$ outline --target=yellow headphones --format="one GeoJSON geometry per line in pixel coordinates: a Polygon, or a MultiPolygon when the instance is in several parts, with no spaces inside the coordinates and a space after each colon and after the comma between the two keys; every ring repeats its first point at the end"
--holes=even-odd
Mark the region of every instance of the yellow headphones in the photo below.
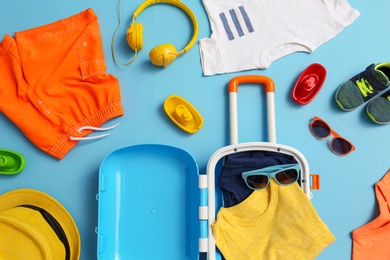
{"type": "MultiPolygon", "coordinates": [[[[157,66],[161,66],[165,68],[175,60],[179,56],[185,53],[195,44],[198,34],[198,24],[195,16],[188,6],[178,0],[147,0],[138,7],[133,14],[132,21],[130,25],[127,30],[126,37],[129,46],[135,51],[135,56],[129,63],[121,65],[127,65],[131,63],[135,60],[137,52],[143,48],[143,27],[141,23],[135,22],[135,20],[140,14],[143,10],[150,6],[155,4],[162,3],[170,4],[176,6],[184,11],[188,15],[191,20],[193,24],[193,35],[189,43],[185,46],[183,50],[177,51],[173,44],[163,44],[155,47],[150,51],[149,56],[152,63],[157,66]]],[[[112,42],[112,50],[115,62],[122,64],[118,62],[113,51],[115,31],[112,42]]],[[[118,26],[119,28],[120,20],[118,26]]]]}

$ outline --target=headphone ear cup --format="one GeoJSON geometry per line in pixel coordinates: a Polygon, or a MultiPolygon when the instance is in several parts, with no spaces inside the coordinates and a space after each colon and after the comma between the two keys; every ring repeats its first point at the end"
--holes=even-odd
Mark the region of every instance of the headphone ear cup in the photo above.
{"type": "Polygon", "coordinates": [[[140,23],[136,23],[133,23],[128,27],[126,35],[126,39],[130,47],[135,51],[142,50],[143,46],[143,25],[140,23]]]}
{"type": "Polygon", "coordinates": [[[161,66],[165,68],[175,60],[178,55],[177,51],[174,45],[172,44],[164,44],[157,46],[152,49],[149,54],[149,57],[152,63],[157,66],[161,66]]]}

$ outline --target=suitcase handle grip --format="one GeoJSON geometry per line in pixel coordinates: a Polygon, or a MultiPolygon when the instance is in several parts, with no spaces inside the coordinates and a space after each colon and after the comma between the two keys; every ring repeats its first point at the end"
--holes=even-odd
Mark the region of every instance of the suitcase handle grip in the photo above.
{"type": "Polygon", "coordinates": [[[267,113],[268,135],[268,142],[272,143],[276,143],[276,133],[275,110],[275,103],[274,98],[275,88],[273,80],[269,77],[257,75],[247,75],[243,76],[238,76],[230,80],[228,87],[229,96],[230,122],[230,144],[238,144],[238,125],[237,100],[238,86],[239,84],[250,83],[260,84],[265,86],[266,97],[267,103],[267,113]]]}
{"type": "Polygon", "coordinates": [[[230,80],[228,87],[228,92],[238,92],[238,85],[241,84],[250,83],[261,84],[265,86],[265,90],[267,93],[270,92],[275,92],[274,82],[271,78],[264,76],[250,75],[246,75],[244,76],[238,76],[230,80]]]}

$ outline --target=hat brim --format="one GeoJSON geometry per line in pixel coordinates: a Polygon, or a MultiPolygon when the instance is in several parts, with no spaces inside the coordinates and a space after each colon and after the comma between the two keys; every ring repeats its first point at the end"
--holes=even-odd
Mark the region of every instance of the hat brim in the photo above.
{"type": "Polygon", "coordinates": [[[47,194],[37,190],[29,189],[17,189],[0,195],[0,211],[2,211],[22,205],[31,205],[43,209],[53,216],[58,222],[61,226],[65,233],[67,239],[69,243],[70,251],[70,260],[79,259],[80,255],[80,236],[75,222],[69,212],[55,199],[47,194]]]}

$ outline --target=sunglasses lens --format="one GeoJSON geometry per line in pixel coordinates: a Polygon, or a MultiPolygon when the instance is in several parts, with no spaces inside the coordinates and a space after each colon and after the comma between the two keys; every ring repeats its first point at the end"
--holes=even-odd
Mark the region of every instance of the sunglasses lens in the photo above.
{"type": "Polygon", "coordinates": [[[251,175],[246,178],[246,181],[249,186],[254,189],[261,189],[266,187],[268,182],[268,176],[264,175],[251,175]]]}
{"type": "Polygon", "coordinates": [[[336,153],[341,154],[346,154],[350,152],[352,148],[352,146],[349,142],[342,138],[340,138],[338,137],[333,140],[331,144],[331,147],[336,153]]]}
{"type": "Polygon", "coordinates": [[[297,171],[293,169],[288,169],[290,170],[287,170],[277,173],[275,177],[277,181],[281,184],[285,184],[285,185],[294,183],[297,179],[298,177],[298,173],[297,171]]]}
{"type": "Polygon", "coordinates": [[[330,130],[328,126],[323,122],[319,120],[317,120],[313,122],[311,128],[312,132],[316,137],[321,138],[327,137],[330,133],[330,130]]]}

